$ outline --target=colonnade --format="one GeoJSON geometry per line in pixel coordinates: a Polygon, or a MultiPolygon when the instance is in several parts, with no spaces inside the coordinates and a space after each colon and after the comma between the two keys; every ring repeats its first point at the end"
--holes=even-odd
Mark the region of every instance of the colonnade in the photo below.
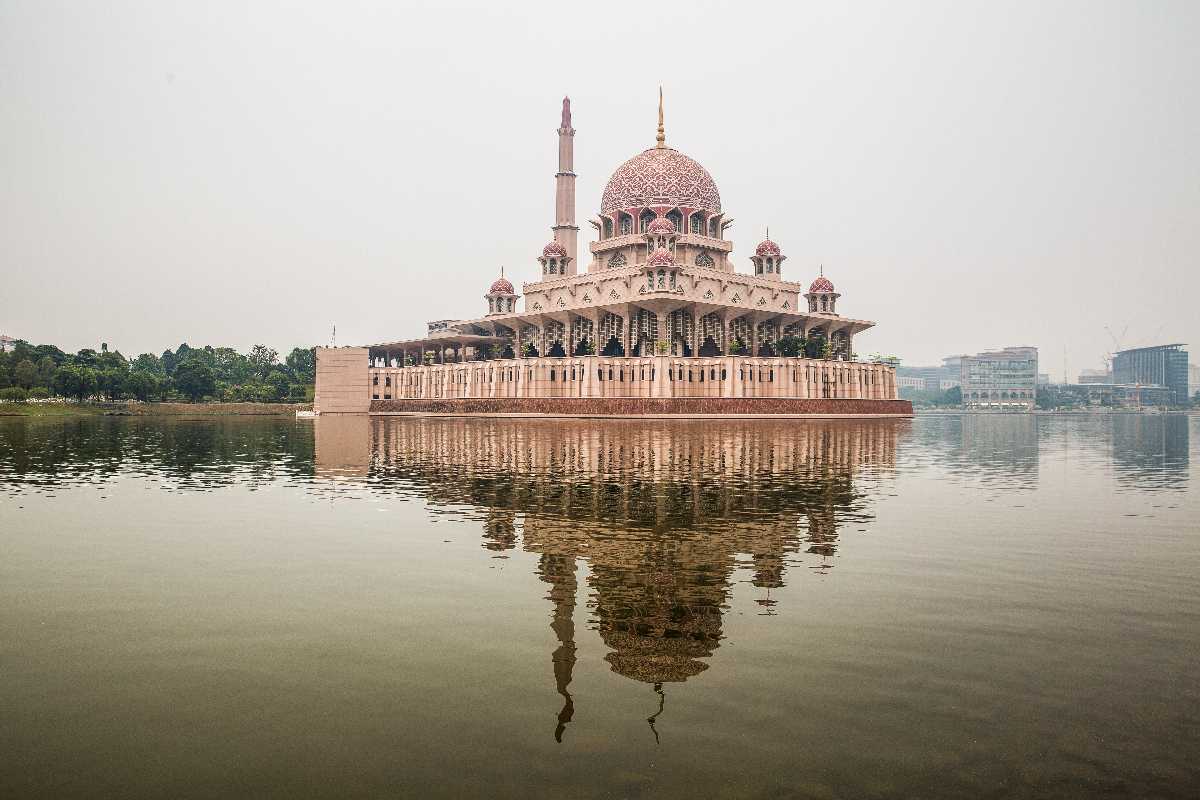
{"type": "Polygon", "coordinates": [[[623,397],[635,398],[710,397],[740,398],[744,397],[889,400],[897,398],[894,368],[885,364],[779,357],[769,358],[736,356],[687,358],[662,355],[646,357],[581,356],[557,358],[507,359],[398,367],[370,367],[368,385],[372,399],[519,398],[573,397],[586,398],[623,397]]]}

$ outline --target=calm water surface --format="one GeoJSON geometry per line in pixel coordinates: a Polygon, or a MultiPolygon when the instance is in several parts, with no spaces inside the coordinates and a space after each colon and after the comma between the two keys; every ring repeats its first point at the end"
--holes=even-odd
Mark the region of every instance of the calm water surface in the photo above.
{"type": "Polygon", "coordinates": [[[1200,417],[945,417],[896,422],[572,422],[373,418],[153,420],[116,418],[0,419],[0,797],[1197,797],[1200,780],[1200,417]]]}

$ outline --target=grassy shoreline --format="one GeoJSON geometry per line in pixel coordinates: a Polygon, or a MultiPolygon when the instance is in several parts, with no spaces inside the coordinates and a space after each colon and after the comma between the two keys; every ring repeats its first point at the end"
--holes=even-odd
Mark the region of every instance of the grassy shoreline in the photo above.
{"type": "Polygon", "coordinates": [[[154,403],[121,402],[105,403],[24,402],[20,403],[0,403],[0,417],[53,417],[76,416],[241,416],[294,415],[296,411],[312,409],[310,404],[270,403],[174,403],[168,402],[154,403]]]}

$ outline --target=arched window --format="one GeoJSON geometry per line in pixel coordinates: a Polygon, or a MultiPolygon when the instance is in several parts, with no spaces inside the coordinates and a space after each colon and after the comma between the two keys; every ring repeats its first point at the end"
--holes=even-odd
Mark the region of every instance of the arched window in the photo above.
{"type": "Polygon", "coordinates": [[[633,224],[632,216],[623,212],[619,214],[619,229],[621,235],[627,235],[632,234],[633,224]]]}
{"type": "Polygon", "coordinates": [[[607,265],[609,269],[615,269],[625,267],[627,263],[625,255],[621,253],[616,253],[608,259],[607,265]]]}
{"type": "Polygon", "coordinates": [[[681,212],[677,209],[673,209],[667,213],[666,217],[673,225],[676,232],[683,232],[683,221],[681,212]]]}
{"type": "Polygon", "coordinates": [[[649,225],[655,218],[655,214],[649,209],[644,209],[641,213],[639,220],[639,232],[644,233],[649,225]]]}
{"type": "Polygon", "coordinates": [[[602,238],[611,238],[613,232],[611,219],[607,217],[603,217],[603,227],[602,238]]]}
{"type": "Polygon", "coordinates": [[[697,267],[708,268],[714,267],[714,262],[711,256],[706,252],[702,251],[696,258],[695,263],[697,267]]]}
{"type": "Polygon", "coordinates": [[[703,235],[705,229],[703,217],[700,212],[693,212],[689,218],[689,228],[691,233],[695,235],[703,235]]]}

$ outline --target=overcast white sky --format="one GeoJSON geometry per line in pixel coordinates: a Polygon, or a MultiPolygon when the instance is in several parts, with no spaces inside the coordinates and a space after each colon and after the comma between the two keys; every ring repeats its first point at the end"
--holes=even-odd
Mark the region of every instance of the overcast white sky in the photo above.
{"type": "Polygon", "coordinates": [[[736,261],[742,271],[767,225],[788,256],[784,277],[808,282],[821,264],[843,294],[840,311],[879,322],[855,347],[899,355],[908,363],[935,363],[944,355],[1022,343],[1040,346],[1043,371],[1094,367],[1112,345],[1103,327],[1128,328],[1125,345],[1182,340],[1200,354],[1200,157],[1200,2],[711,4],[706,3],[401,4],[221,2],[0,2],[0,332],[73,350],[105,341],[129,355],[188,344],[302,346],[327,342],[334,322],[342,345],[422,334],[425,320],[483,314],[482,294],[503,263],[514,282],[536,279],[540,248],[550,237],[559,103],[569,92],[575,112],[578,213],[586,237],[607,177],[622,161],[653,143],[658,83],[665,85],[668,143],[700,161],[714,177],[732,217],[736,261]]]}

